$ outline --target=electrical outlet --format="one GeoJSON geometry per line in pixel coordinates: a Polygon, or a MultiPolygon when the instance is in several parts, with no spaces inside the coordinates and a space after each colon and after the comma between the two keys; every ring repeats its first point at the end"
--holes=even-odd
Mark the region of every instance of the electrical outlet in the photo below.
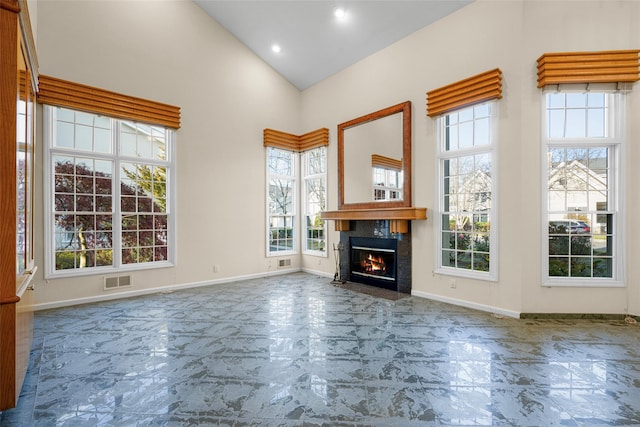
{"type": "Polygon", "coordinates": [[[218,264],[214,264],[213,268],[213,272],[216,273],[218,273],[220,270],[220,266],[218,264]]]}
{"type": "Polygon", "coordinates": [[[450,282],[450,288],[455,289],[457,286],[456,280],[455,279],[451,279],[450,282]]]}

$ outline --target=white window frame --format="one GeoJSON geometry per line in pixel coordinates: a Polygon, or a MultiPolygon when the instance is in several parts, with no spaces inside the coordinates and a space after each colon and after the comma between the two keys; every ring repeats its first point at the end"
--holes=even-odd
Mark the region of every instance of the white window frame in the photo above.
{"type": "Polygon", "coordinates": [[[299,182],[300,158],[299,154],[288,150],[272,147],[267,147],[265,153],[266,179],[266,186],[265,190],[266,198],[266,231],[265,235],[266,239],[266,253],[267,257],[285,256],[294,255],[299,253],[299,243],[300,239],[298,235],[300,230],[299,219],[299,202],[298,192],[300,187],[299,182]],[[291,250],[275,251],[271,251],[270,243],[271,241],[271,221],[269,188],[271,179],[282,179],[289,180],[293,183],[292,194],[292,212],[286,215],[292,218],[292,230],[293,234],[291,250]],[[292,161],[293,175],[283,175],[271,173],[269,169],[269,156],[270,150],[277,150],[286,152],[292,154],[292,161]]]}
{"type": "Polygon", "coordinates": [[[328,234],[327,221],[323,219],[324,250],[313,250],[307,248],[308,231],[307,224],[307,219],[311,214],[308,210],[309,203],[308,202],[309,195],[307,191],[307,181],[317,179],[323,180],[325,207],[326,210],[327,196],[327,150],[326,146],[322,146],[304,152],[300,154],[301,158],[302,169],[301,191],[302,195],[301,199],[303,203],[301,209],[303,217],[301,233],[303,244],[303,254],[313,256],[324,257],[328,257],[327,244],[327,238],[328,234]],[[323,172],[315,174],[308,174],[308,168],[309,162],[308,158],[312,153],[320,151],[324,157],[324,168],[323,172]]]}
{"type": "Polygon", "coordinates": [[[624,94],[617,90],[614,85],[604,84],[596,87],[579,84],[546,87],[541,96],[541,119],[542,158],[541,187],[542,191],[541,242],[541,274],[543,287],[625,287],[624,250],[625,223],[623,198],[625,179],[625,134],[626,112],[624,94]],[[609,206],[606,212],[613,214],[613,273],[611,278],[583,277],[563,277],[549,276],[549,194],[548,185],[549,170],[548,153],[550,148],[599,148],[604,147],[609,148],[610,172],[608,176],[607,187],[610,194],[609,206]],[[609,113],[606,123],[608,134],[603,138],[550,138],[548,129],[547,98],[549,91],[572,93],[602,92],[606,94],[609,113]]]}
{"type": "Polygon", "coordinates": [[[436,153],[437,163],[435,180],[437,187],[436,192],[438,199],[438,209],[434,217],[434,222],[437,236],[434,240],[435,252],[435,273],[445,275],[490,281],[497,281],[499,272],[498,221],[498,208],[499,204],[498,185],[498,148],[497,129],[498,103],[494,100],[452,111],[457,112],[487,104],[490,110],[489,117],[490,122],[489,126],[490,140],[488,144],[450,151],[445,151],[446,125],[446,112],[437,117],[437,136],[436,153]],[[444,212],[444,161],[478,154],[489,154],[491,161],[491,207],[488,217],[490,223],[489,240],[490,247],[489,252],[490,263],[488,272],[447,266],[443,265],[442,252],[443,254],[442,239],[443,226],[442,219],[444,212]]]}
{"type": "Polygon", "coordinates": [[[45,239],[45,279],[83,276],[101,274],[106,274],[171,267],[175,266],[176,254],[175,189],[176,164],[175,148],[175,133],[173,129],[166,128],[166,148],[165,155],[166,161],[156,161],[152,159],[142,159],[135,157],[127,157],[120,155],[120,149],[118,139],[120,123],[125,120],[110,118],[112,123],[111,142],[111,153],[102,153],[55,147],[56,127],[56,111],[58,107],[43,105],[43,125],[44,151],[43,174],[45,218],[44,223],[45,239]],[[54,169],[52,164],[54,155],[65,155],[113,161],[112,194],[113,199],[112,218],[113,246],[112,265],[82,268],[55,270],[54,189],[54,169]],[[127,163],[139,163],[151,165],[160,165],[166,167],[166,180],[167,246],[167,260],[142,263],[121,264],[122,238],[121,234],[120,192],[120,162],[127,163]]]}
{"type": "Polygon", "coordinates": [[[374,166],[372,170],[373,194],[373,200],[377,202],[380,201],[393,201],[402,200],[403,196],[403,190],[402,186],[403,182],[403,172],[396,170],[378,166],[374,166]],[[377,194],[384,194],[383,198],[376,198],[377,194]],[[383,181],[381,184],[379,178],[381,176],[383,177],[383,181]],[[391,193],[395,193],[395,197],[391,197],[391,193]]]}

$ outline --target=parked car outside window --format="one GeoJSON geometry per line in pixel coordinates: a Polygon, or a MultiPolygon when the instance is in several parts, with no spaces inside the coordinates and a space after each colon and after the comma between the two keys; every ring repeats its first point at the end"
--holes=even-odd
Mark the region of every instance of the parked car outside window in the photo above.
{"type": "Polygon", "coordinates": [[[549,234],[589,234],[591,230],[590,226],[586,222],[578,220],[566,219],[561,220],[555,220],[549,221],[549,234]]]}

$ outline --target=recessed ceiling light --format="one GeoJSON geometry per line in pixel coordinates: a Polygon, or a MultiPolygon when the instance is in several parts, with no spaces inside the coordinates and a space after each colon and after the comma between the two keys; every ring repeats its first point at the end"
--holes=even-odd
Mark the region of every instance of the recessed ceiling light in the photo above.
{"type": "Polygon", "coordinates": [[[275,53],[280,53],[281,51],[281,47],[279,45],[275,44],[273,44],[271,48],[271,50],[275,53]]]}
{"type": "Polygon", "coordinates": [[[347,17],[347,10],[341,7],[338,7],[334,9],[334,16],[339,20],[345,20],[347,17]]]}

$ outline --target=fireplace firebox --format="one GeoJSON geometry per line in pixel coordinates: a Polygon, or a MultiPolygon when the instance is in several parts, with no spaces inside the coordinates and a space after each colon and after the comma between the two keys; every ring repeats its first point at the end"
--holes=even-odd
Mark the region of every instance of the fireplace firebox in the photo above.
{"type": "Polygon", "coordinates": [[[350,237],[350,280],[352,281],[392,290],[397,290],[397,240],[393,239],[357,237],[350,237]]]}

